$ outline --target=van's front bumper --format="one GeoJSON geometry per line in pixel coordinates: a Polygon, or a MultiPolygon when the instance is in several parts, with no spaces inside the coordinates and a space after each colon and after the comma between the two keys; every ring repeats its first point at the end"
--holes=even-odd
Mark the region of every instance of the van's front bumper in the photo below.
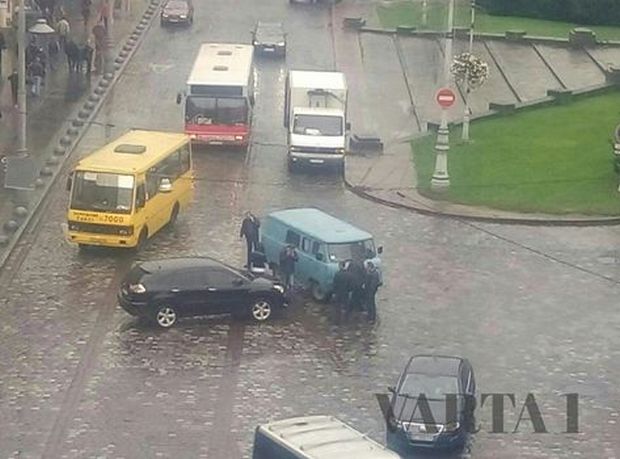
{"type": "Polygon", "coordinates": [[[327,153],[323,154],[310,152],[296,151],[289,151],[289,164],[294,167],[333,168],[341,168],[344,163],[344,154],[340,153],[327,153]]]}

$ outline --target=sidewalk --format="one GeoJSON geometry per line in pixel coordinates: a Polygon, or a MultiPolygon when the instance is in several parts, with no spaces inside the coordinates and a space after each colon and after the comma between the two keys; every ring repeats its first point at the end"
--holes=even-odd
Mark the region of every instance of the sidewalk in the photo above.
{"type": "Polygon", "coordinates": [[[414,211],[424,214],[499,223],[542,225],[593,225],[620,224],[620,217],[603,217],[576,215],[525,214],[497,210],[489,208],[462,205],[430,199],[418,193],[416,185],[417,178],[409,141],[396,139],[383,122],[369,118],[367,106],[372,106],[373,95],[368,94],[368,82],[364,79],[369,67],[360,48],[360,40],[357,31],[344,30],[342,26],[344,18],[362,17],[370,24],[378,23],[375,10],[376,4],[372,2],[350,0],[335,5],[332,10],[333,36],[337,67],[347,75],[352,93],[356,93],[356,97],[351,99],[349,115],[356,132],[371,131],[379,135],[385,142],[384,152],[380,154],[357,155],[351,154],[347,156],[345,172],[345,182],[348,188],[360,196],[382,204],[414,211]]]}
{"type": "MultiPolygon", "coordinates": [[[[69,73],[66,55],[61,51],[53,62],[55,70],[49,69],[41,96],[35,98],[28,94],[27,109],[28,113],[27,128],[27,148],[39,171],[43,163],[53,146],[53,139],[66,120],[91,92],[91,82],[95,84],[97,75],[93,73],[90,80],[85,73],[69,73]]],[[[17,150],[17,132],[18,124],[17,109],[13,107],[10,86],[6,79],[8,75],[4,75],[0,87],[0,109],[3,115],[0,121],[0,155],[10,155],[17,150]]],[[[143,1],[134,0],[134,11],[124,12],[115,11],[112,32],[112,46],[116,49],[126,36],[132,32],[148,3],[143,1]]],[[[84,43],[95,23],[98,1],[93,1],[90,23],[86,29],[80,13],[78,0],[67,0],[63,6],[70,24],[71,36],[77,43],[84,43]]],[[[12,201],[13,191],[4,188],[3,173],[0,172],[2,179],[0,186],[0,221],[9,221],[14,206],[12,201]]],[[[7,49],[4,58],[10,53],[7,49]]]]}

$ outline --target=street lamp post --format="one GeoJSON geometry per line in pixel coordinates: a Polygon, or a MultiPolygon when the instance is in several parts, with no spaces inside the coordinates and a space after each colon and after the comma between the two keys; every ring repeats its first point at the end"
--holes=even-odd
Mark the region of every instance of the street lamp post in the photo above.
{"type": "MultiPolygon", "coordinates": [[[[436,191],[444,190],[450,186],[450,181],[448,171],[448,161],[447,156],[449,149],[449,138],[448,115],[447,109],[443,108],[441,114],[441,120],[435,147],[436,155],[435,170],[431,180],[431,188],[436,191]]],[[[450,80],[450,71],[452,56],[453,30],[454,10],[454,0],[449,0],[448,17],[448,32],[446,36],[446,40],[444,58],[444,86],[449,88],[450,80]]]]}
{"type": "MultiPolygon", "coordinates": [[[[469,141],[470,113],[470,106],[469,101],[471,90],[470,92],[469,75],[469,66],[467,66],[466,71],[465,80],[466,88],[466,92],[464,114],[462,132],[462,140],[469,141]]],[[[474,27],[475,21],[475,9],[476,5],[475,0],[471,0],[471,19],[469,31],[469,55],[471,56],[473,53],[474,27]]]]}
{"type": "Polygon", "coordinates": [[[18,47],[18,96],[17,100],[18,104],[18,146],[16,152],[18,156],[28,156],[26,138],[26,77],[26,14],[24,0],[19,0],[18,25],[18,35],[17,39],[18,47]]]}

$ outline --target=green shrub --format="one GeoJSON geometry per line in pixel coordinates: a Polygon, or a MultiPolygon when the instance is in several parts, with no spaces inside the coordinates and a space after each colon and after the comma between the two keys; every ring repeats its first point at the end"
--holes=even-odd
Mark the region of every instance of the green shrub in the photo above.
{"type": "Polygon", "coordinates": [[[552,20],[572,22],[585,25],[620,25],[620,0],[477,0],[477,4],[486,10],[489,14],[520,16],[552,20]]]}

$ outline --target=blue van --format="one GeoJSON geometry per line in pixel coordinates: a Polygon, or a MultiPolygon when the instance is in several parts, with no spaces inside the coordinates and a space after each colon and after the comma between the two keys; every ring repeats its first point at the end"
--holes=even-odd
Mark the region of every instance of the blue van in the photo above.
{"type": "Polygon", "coordinates": [[[381,274],[381,264],[378,254],[382,253],[382,247],[376,248],[372,235],[315,208],[299,208],[277,211],[269,214],[261,224],[261,241],[264,246],[267,259],[270,265],[277,268],[280,252],[286,245],[291,244],[296,247],[299,259],[296,265],[295,282],[306,286],[317,301],[328,300],[332,292],[334,275],[338,270],[339,262],[356,259],[369,260],[373,262],[381,274]]]}

